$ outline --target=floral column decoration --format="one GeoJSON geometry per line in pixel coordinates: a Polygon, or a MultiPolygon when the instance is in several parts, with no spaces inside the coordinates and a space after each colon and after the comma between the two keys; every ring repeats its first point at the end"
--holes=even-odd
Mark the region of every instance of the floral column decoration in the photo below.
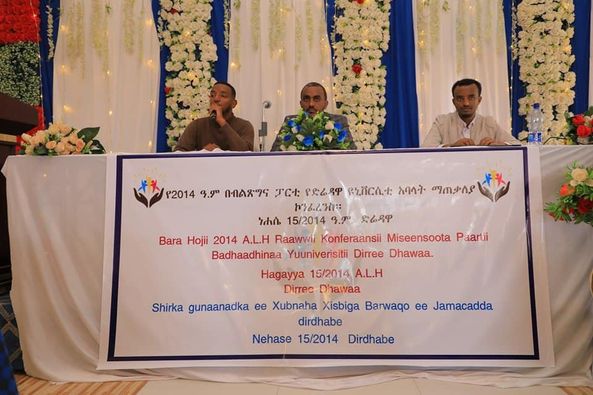
{"type": "Polygon", "coordinates": [[[166,107],[166,117],[169,122],[167,133],[169,146],[174,147],[179,137],[189,123],[196,118],[206,116],[209,103],[209,93],[214,81],[212,74],[214,63],[217,59],[216,48],[212,37],[210,24],[212,7],[211,0],[178,0],[174,2],[170,0],[161,0],[161,6],[159,32],[162,44],[170,49],[170,57],[165,65],[167,73],[165,81],[166,107]]]}
{"type": "MultiPolygon", "coordinates": [[[[575,59],[570,42],[574,32],[572,24],[574,20],[574,5],[573,0],[523,0],[517,7],[517,22],[521,30],[518,36],[517,49],[520,71],[520,78],[526,86],[526,96],[519,100],[519,114],[526,116],[534,103],[540,103],[544,118],[543,128],[544,132],[543,141],[549,143],[562,143],[566,141],[566,123],[564,115],[574,100],[575,94],[573,89],[575,85],[576,75],[569,70],[575,59]]],[[[527,132],[522,132],[519,137],[524,137],[527,132]]]]}
{"type": "Polygon", "coordinates": [[[387,0],[335,0],[336,16],[335,25],[336,39],[333,45],[336,70],[334,87],[337,105],[341,113],[347,116],[354,141],[359,149],[382,148],[378,140],[379,135],[384,128],[386,112],[384,107],[385,101],[386,70],[380,60],[389,46],[389,20],[391,1],[387,0]]]}

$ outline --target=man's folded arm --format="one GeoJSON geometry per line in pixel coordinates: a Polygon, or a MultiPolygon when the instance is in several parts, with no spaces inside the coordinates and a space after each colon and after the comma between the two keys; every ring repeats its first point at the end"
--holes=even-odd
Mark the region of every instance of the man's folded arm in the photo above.
{"type": "Polygon", "coordinates": [[[254,129],[250,122],[244,121],[239,125],[238,130],[233,129],[229,123],[227,123],[220,128],[220,132],[224,135],[228,143],[229,150],[234,151],[253,151],[254,143],[254,129]]]}

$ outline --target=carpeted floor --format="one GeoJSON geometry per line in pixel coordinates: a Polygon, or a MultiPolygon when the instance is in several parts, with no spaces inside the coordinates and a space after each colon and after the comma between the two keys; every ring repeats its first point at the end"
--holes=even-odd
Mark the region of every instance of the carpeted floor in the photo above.
{"type": "MultiPolygon", "coordinates": [[[[146,384],[146,381],[129,381],[107,382],[67,383],[56,383],[31,377],[21,373],[15,375],[19,392],[22,395],[53,395],[57,394],[64,395],[109,395],[116,394],[135,395],[139,393],[146,384]]],[[[593,395],[593,387],[560,387],[568,395],[593,395]]]]}
{"type": "Polygon", "coordinates": [[[22,374],[16,374],[17,385],[20,395],[44,395],[48,394],[79,395],[106,395],[117,394],[136,395],[144,386],[147,381],[132,381],[104,382],[98,383],[94,382],[84,383],[55,383],[35,378],[22,374]]]}

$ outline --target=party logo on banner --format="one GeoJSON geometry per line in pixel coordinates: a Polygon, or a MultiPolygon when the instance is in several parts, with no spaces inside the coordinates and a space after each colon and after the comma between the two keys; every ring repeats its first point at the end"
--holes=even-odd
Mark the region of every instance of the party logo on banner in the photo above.
{"type": "Polygon", "coordinates": [[[135,197],[137,201],[141,203],[148,208],[151,207],[162,199],[164,191],[164,188],[159,187],[157,179],[149,177],[145,177],[140,180],[138,188],[133,188],[135,197]]]}
{"type": "Polygon", "coordinates": [[[477,182],[478,187],[481,194],[493,202],[496,202],[507,194],[510,188],[510,181],[505,181],[502,172],[495,170],[490,170],[485,172],[483,180],[477,182]]]}

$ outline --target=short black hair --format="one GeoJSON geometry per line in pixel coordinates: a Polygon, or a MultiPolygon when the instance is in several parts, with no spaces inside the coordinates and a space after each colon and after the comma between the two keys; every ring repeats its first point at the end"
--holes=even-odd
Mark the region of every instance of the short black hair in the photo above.
{"type": "Polygon", "coordinates": [[[225,81],[218,81],[212,86],[219,85],[223,85],[229,87],[231,91],[232,97],[234,100],[236,97],[236,91],[234,87],[232,85],[225,81]]]}
{"type": "Polygon", "coordinates": [[[300,96],[302,100],[303,91],[307,88],[310,87],[320,87],[322,90],[324,94],[324,100],[327,100],[327,94],[326,90],[324,86],[317,82],[310,82],[306,84],[305,84],[301,90],[300,96]]]}
{"type": "Polygon", "coordinates": [[[478,89],[478,93],[480,97],[481,95],[482,87],[480,82],[474,79],[467,78],[456,81],[453,85],[452,88],[452,94],[454,98],[454,91],[457,87],[461,86],[465,86],[476,85],[478,89]]]}

